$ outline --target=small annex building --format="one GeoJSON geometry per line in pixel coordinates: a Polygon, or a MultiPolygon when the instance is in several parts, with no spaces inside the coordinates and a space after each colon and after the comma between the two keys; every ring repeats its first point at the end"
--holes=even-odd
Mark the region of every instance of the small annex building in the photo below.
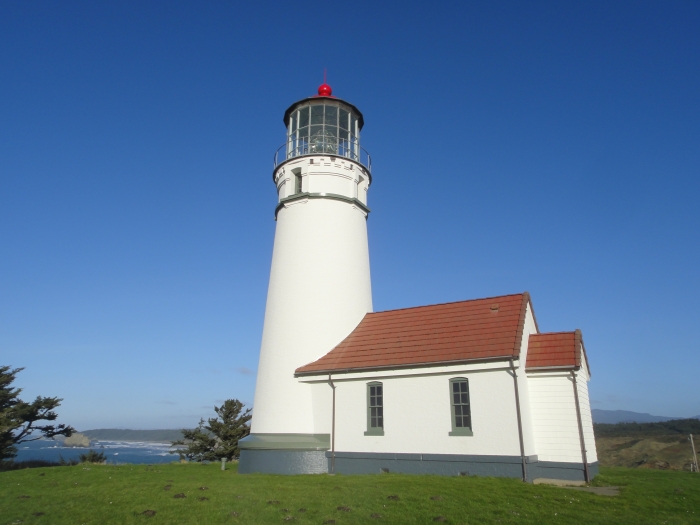
{"type": "Polygon", "coordinates": [[[380,312],[373,312],[367,232],[369,189],[373,181],[371,157],[359,144],[364,118],[356,106],[335,97],[325,82],[315,95],[292,104],[283,115],[287,139],[274,156],[272,177],[277,193],[275,236],[250,435],[240,441],[239,473],[373,473],[390,472],[518,477],[530,482],[538,478],[589,481],[598,471],[588,391],[590,373],[581,331],[540,333],[530,294],[523,293],[380,312]]]}
{"type": "Polygon", "coordinates": [[[509,476],[514,477],[585,480],[587,463],[590,477],[597,473],[597,461],[587,385],[590,375],[581,332],[540,333],[529,293],[402,309],[367,314],[351,334],[325,356],[296,370],[298,380],[327,391],[331,381],[335,390],[335,443],[327,455],[336,472],[355,473],[395,472],[509,476]]]}

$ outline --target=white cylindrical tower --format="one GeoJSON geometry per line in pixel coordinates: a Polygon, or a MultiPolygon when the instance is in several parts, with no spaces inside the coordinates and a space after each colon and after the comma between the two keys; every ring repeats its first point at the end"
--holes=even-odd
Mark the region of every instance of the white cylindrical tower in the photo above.
{"type": "Polygon", "coordinates": [[[358,143],[364,117],[355,106],[332,96],[331,87],[324,83],[318,90],[318,95],[296,102],[285,112],[284,121],[287,131],[287,141],[275,155],[273,177],[278,193],[278,204],[275,211],[277,222],[258,371],[250,436],[240,441],[241,454],[238,472],[310,473],[327,471],[325,453],[330,446],[330,414],[317,414],[322,407],[315,405],[310,385],[298,381],[293,375],[296,369],[325,355],[346,337],[372,309],[370,271],[366,219],[368,215],[367,191],[371,182],[370,158],[358,143]]]}

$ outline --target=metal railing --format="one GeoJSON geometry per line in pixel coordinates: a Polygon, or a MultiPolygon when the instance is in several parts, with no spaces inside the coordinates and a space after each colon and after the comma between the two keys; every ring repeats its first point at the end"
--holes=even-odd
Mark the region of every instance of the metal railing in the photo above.
{"type": "Polygon", "coordinates": [[[313,137],[310,139],[292,139],[278,148],[274,155],[273,167],[275,168],[282,163],[293,158],[308,155],[325,155],[341,157],[349,159],[359,163],[365,167],[371,174],[371,158],[368,152],[355,141],[333,137],[313,137]]]}

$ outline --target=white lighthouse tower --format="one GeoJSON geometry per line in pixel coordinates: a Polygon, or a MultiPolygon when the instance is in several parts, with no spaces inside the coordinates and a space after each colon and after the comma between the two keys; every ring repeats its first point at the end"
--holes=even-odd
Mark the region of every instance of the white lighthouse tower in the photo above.
{"type": "Polygon", "coordinates": [[[331,87],[325,83],[318,88],[318,95],[293,103],[283,115],[288,139],[275,155],[273,177],[278,194],[278,204],[274,212],[277,220],[250,436],[240,441],[241,454],[238,472],[299,473],[327,472],[325,453],[330,447],[331,413],[328,393],[320,395],[307,383],[300,382],[294,375],[296,369],[325,355],[346,337],[372,309],[371,283],[366,220],[368,216],[367,193],[372,180],[369,155],[360,147],[360,132],[363,126],[363,116],[355,106],[332,96],[331,87]]]}

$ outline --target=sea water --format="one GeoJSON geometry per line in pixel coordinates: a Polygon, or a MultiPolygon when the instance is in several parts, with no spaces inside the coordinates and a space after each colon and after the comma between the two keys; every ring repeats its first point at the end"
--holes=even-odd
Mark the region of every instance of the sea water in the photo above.
{"type": "Polygon", "coordinates": [[[78,459],[81,454],[85,454],[91,449],[105,454],[108,463],[136,463],[143,464],[168,463],[179,460],[178,454],[172,454],[168,452],[174,448],[168,443],[113,441],[92,441],[91,447],[64,447],[60,441],[48,440],[36,440],[38,441],[27,442],[17,445],[18,453],[14,461],[41,460],[58,462],[62,456],[63,460],[78,459]]]}

